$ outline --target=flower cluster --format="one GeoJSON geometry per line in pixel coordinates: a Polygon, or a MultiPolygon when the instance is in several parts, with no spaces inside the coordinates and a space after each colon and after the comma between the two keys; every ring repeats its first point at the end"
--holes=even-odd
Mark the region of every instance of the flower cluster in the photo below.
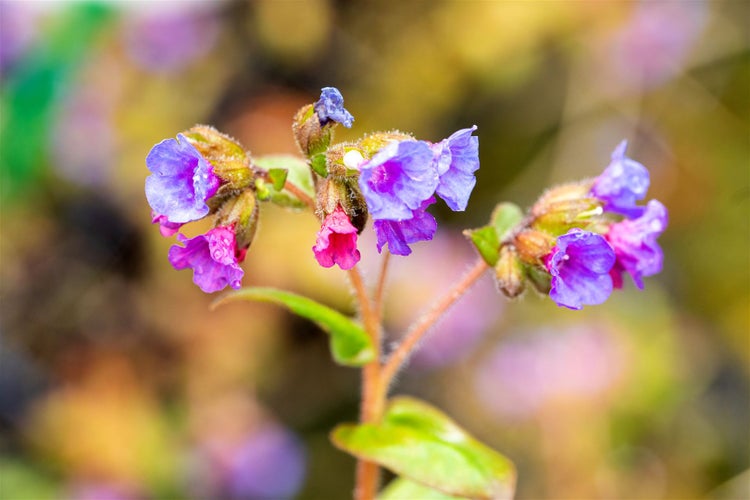
{"type": "Polygon", "coordinates": [[[624,273],[629,274],[638,288],[643,288],[643,278],[661,272],[664,255],[656,240],[667,227],[667,210],[658,200],[651,200],[643,207],[636,203],[645,198],[650,179],[647,168],[625,155],[627,144],[624,140],[613,152],[611,162],[597,178],[554,188],[545,193],[530,210],[529,216],[520,219],[502,240],[494,263],[500,289],[508,296],[521,294],[527,279],[539,290],[549,294],[558,305],[579,310],[585,305],[600,304],[607,300],[613,289],[622,287],[624,273]]]}
{"type": "Polygon", "coordinates": [[[214,215],[214,227],[203,234],[190,239],[179,233],[176,238],[184,246],[174,245],[169,249],[168,258],[174,269],[193,269],[193,281],[205,292],[216,292],[228,286],[239,288],[244,273],[239,264],[244,258],[255,228],[257,213],[254,191],[246,179],[252,179],[251,168],[246,163],[247,175],[234,175],[222,164],[219,169],[209,158],[220,145],[232,140],[207,127],[197,126],[174,139],[167,139],[154,146],[146,158],[146,164],[151,173],[145,184],[146,197],[152,209],[152,223],[159,223],[161,235],[168,237],[179,232],[184,224],[202,219],[210,215],[214,215]]]}

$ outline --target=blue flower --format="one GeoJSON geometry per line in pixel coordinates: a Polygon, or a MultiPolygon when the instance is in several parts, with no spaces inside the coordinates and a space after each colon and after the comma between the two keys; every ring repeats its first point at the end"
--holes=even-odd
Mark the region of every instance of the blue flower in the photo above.
{"type": "Polygon", "coordinates": [[[616,255],[616,263],[611,272],[615,287],[620,288],[622,284],[622,277],[623,271],[629,273],[637,287],[643,289],[642,277],[650,276],[658,273],[662,270],[663,262],[663,252],[656,240],[666,228],[668,221],[668,213],[663,204],[656,200],[651,200],[646,206],[643,215],[636,219],[622,221],[611,225],[606,236],[616,255]]]}
{"type": "Polygon", "coordinates": [[[206,201],[216,193],[221,181],[213,172],[213,167],[183,135],[179,134],[176,139],[167,139],[154,146],[146,158],[147,167],[152,173],[145,181],[145,191],[148,202],[155,213],[164,216],[169,223],[184,223],[200,219],[207,215],[209,211],[206,201]]]}
{"type": "Polygon", "coordinates": [[[474,127],[459,130],[446,139],[434,145],[433,150],[436,155],[436,167],[438,172],[439,180],[436,192],[453,211],[464,211],[471,193],[476,183],[474,172],[479,169],[478,144],[478,137],[471,135],[478,127],[474,127]]]}
{"type": "Polygon", "coordinates": [[[351,128],[354,120],[353,116],[344,108],[344,102],[343,97],[339,90],[333,87],[326,87],[321,90],[321,97],[314,105],[314,110],[322,124],[332,121],[338,122],[347,128],[351,128]]]}
{"type": "Polygon", "coordinates": [[[413,211],[411,218],[399,221],[385,220],[375,220],[374,227],[377,238],[377,246],[378,252],[382,251],[383,246],[387,243],[391,254],[406,256],[413,252],[408,245],[419,241],[432,240],[437,228],[437,223],[434,217],[426,211],[427,207],[435,202],[435,198],[431,197],[421,204],[419,208],[413,211]]]}
{"type": "Polygon", "coordinates": [[[546,260],[546,266],[551,276],[551,289],[549,295],[558,305],[573,309],[581,309],[583,305],[594,305],[603,303],[611,294],[613,287],[610,271],[615,263],[615,252],[603,236],[578,229],[572,229],[567,234],[560,236],[546,260]]]}
{"type": "Polygon", "coordinates": [[[591,193],[605,203],[604,210],[621,214],[631,218],[640,216],[643,212],[643,207],[636,206],[636,202],[643,199],[646,195],[650,180],[648,170],[641,164],[629,158],[625,154],[628,142],[624,140],[617,146],[612,155],[610,164],[594,182],[591,193]]]}
{"type": "Polygon", "coordinates": [[[359,186],[365,198],[371,217],[376,220],[402,221],[413,218],[413,212],[421,207],[423,202],[432,196],[438,184],[438,174],[433,158],[433,153],[429,145],[422,141],[407,140],[388,144],[368,161],[360,166],[359,186]]]}
{"type": "Polygon", "coordinates": [[[193,280],[205,293],[212,293],[223,289],[228,285],[235,289],[240,288],[244,272],[238,263],[238,253],[242,256],[243,252],[238,252],[236,246],[236,236],[233,226],[219,226],[210,230],[205,234],[189,239],[181,234],[178,235],[178,240],[186,246],[175,245],[170,248],[168,258],[173,267],[178,270],[192,267],[194,274],[193,280]]]}

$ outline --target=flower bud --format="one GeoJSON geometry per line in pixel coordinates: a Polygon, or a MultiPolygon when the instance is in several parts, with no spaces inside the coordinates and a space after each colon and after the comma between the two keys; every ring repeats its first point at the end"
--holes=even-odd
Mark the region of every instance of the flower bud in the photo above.
{"type": "Polygon", "coordinates": [[[535,203],[531,210],[531,214],[534,218],[532,227],[545,231],[556,236],[560,236],[573,228],[589,228],[598,222],[603,213],[602,202],[590,194],[592,181],[585,181],[578,183],[570,183],[550,189],[535,203]]]}
{"type": "Polygon", "coordinates": [[[398,131],[391,131],[387,132],[377,132],[367,135],[359,141],[358,145],[363,152],[365,157],[368,158],[373,156],[387,145],[393,142],[398,142],[408,140],[415,140],[414,136],[398,131]]]}
{"type": "Polygon", "coordinates": [[[331,177],[320,182],[317,198],[317,210],[319,218],[322,220],[335,211],[337,206],[341,207],[356,229],[358,234],[363,230],[367,221],[368,215],[366,202],[359,188],[356,178],[348,177],[331,177]]]}
{"type": "Polygon", "coordinates": [[[246,189],[236,196],[227,199],[217,212],[216,217],[215,226],[223,226],[234,227],[238,257],[239,262],[243,260],[247,249],[250,245],[256,232],[259,215],[259,207],[254,190],[246,189]]]}
{"type": "Polygon", "coordinates": [[[359,173],[359,165],[365,161],[362,150],[352,143],[341,143],[330,147],[326,153],[326,167],[328,175],[339,178],[357,176],[359,173]]]}
{"type": "Polygon", "coordinates": [[[214,174],[221,179],[222,185],[217,194],[221,197],[222,193],[246,188],[252,184],[254,179],[254,174],[251,167],[251,157],[237,141],[209,126],[201,125],[196,125],[183,133],[189,143],[195,147],[212,165],[214,174]]]}
{"type": "Polygon", "coordinates": [[[543,262],[543,258],[548,255],[555,243],[554,237],[544,232],[532,229],[525,229],[516,235],[513,242],[519,256],[522,261],[532,265],[537,265],[543,262]]]}
{"type": "Polygon", "coordinates": [[[325,152],[332,140],[334,123],[332,122],[322,125],[320,120],[314,109],[313,105],[309,104],[299,109],[294,118],[293,125],[293,132],[296,142],[302,153],[309,157],[325,152]]]}
{"type": "Polygon", "coordinates": [[[519,259],[515,249],[511,246],[505,245],[501,247],[498,260],[495,266],[496,280],[497,285],[500,291],[508,297],[513,298],[518,296],[525,290],[524,274],[523,265],[519,259]]]}

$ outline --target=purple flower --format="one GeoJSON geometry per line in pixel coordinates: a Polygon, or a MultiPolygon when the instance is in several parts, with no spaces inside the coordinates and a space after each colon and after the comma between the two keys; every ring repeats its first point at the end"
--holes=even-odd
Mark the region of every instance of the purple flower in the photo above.
{"type": "Polygon", "coordinates": [[[439,177],[439,181],[436,192],[453,211],[465,211],[469,197],[476,182],[474,172],[479,169],[478,144],[478,137],[471,135],[478,127],[473,127],[459,130],[446,139],[434,145],[433,150],[436,156],[436,164],[439,177]]]}
{"type": "Polygon", "coordinates": [[[437,223],[434,217],[426,211],[427,207],[435,202],[435,197],[430,197],[421,204],[419,208],[413,211],[411,218],[399,221],[387,220],[375,220],[374,227],[377,237],[377,248],[379,253],[387,242],[391,254],[406,256],[412,252],[408,244],[432,239],[437,229],[437,223]]]}
{"type": "Polygon", "coordinates": [[[186,246],[184,248],[177,245],[172,246],[169,251],[168,258],[173,267],[178,270],[192,268],[194,272],[193,282],[207,293],[212,293],[223,289],[228,285],[236,289],[241,286],[241,280],[244,274],[238,263],[235,232],[233,227],[219,226],[210,230],[205,234],[189,239],[180,234],[177,239],[186,246]]]}
{"type": "Polygon", "coordinates": [[[343,97],[339,90],[333,87],[326,87],[322,89],[320,99],[314,105],[314,110],[322,124],[332,121],[338,122],[347,128],[351,128],[354,120],[353,116],[344,108],[344,102],[343,97]]]}
{"type": "Polygon", "coordinates": [[[663,262],[663,253],[656,240],[666,228],[668,220],[667,211],[663,204],[656,200],[651,200],[645,208],[645,212],[638,219],[626,220],[611,225],[607,234],[606,238],[614,249],[616,257],[616,262],[611,272],[615,287],[620,288],[622,284],[622,273],[626,272],[630,274],[637,287],[643,289],[642,277],[656,274],[661,271],[663,262]]]}
{"type": "Polygon", "coordinates": [[[567,234],[560,236],[546,260],[546,266],[552,277],[550,296],[558,305],[574,309],[581,309],[583,305],[596,305],[604,302],[612,292],[613,282],[609,273],[615,262],[615,252],[603,236],[578,229],[572,229],[567,234]]]}
{"type": "Polygon", "coordinates": [[[366,200],[370,215],[376,220],[382,219],[399,221],[413,218],[415,210],[419,209],[423,202],[432,196],[438,183],[438,176],[431,148],[426,142],[408,140],[387,145],[360,167],[359,185],[366,200]]]}
{"type": "Polygon", "coordinates": [[[318,234],[316,244],[313,248],[314,255],[321,266],[328,268],[337,263],[342,270],[352,269],[360,259],[360,253],[357,247],[357,230],[352,224],[348,216],[339,204],[334,211],[326,217],[318,234]]]}
{"type": "Polygon", "coordinates": [[[641,164],[629,158],[624,154],[627,147],[627,141],[623,140],[612,153],[611,162],[601,175],[596,179],[592,188],[592,194],[596,197],[605,202],[604,209],[613,212],[621,214],[631,218],[640,216],[643,212],[643,207],[636,206],[636,202],[644,198],[648,189],[650,180],[648,170],[641,164]]]}
{"type": "Polygon", "coordinates": [[[200,219],[210,213],[206,201],[216,193],[221,181],[214,173],[211,165],[187,140],[182,134],[178,134],[177,139],[167,139],[154,146],[146,158],[146,163],[152,174],[146,180],[145,189],[147,200],[155,213],[166,217],[170,223],[184,223],[200,219]]]}

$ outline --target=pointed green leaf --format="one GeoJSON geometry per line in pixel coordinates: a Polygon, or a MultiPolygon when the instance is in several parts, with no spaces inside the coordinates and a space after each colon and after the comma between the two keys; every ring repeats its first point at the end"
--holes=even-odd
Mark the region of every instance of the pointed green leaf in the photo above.
{"type": "Polygon", "coordinates": [[[497,205],[492,214],[491,219],[491,224],[494,228],[496,232],[498,240],[501,242],[505,239],[509,232],[522,220],[524,215],[522,210],[516,204],[504,202],[497,205]]]}
{"type": "Polygon", "coordinates": [[[319,153],[311,157],[311,167],[316,173],[322,177],[328,177],[327,161],[325,153],[319,153]]]}
{"type": "Polygon", "coordinates": [[[309,165],[304,159],[289,155],[269,155],[253,158],[254,167],[267,172],[271,181],[270,185],[263,186],[268,189],[268,196],[258,196],[264,200],[268,199],[278,205],[298,208],[302,208],[306,205],[284,187],[286,181],[292,184],[312,198],[316,197],[309,165]],[[287,172],[284,182],[280,183],[280,169],[287,172]]]}
{"type": "Polygon", "coordinates": [[[390,483],[378,496],[378,500],[465,500],[467,497],[456,496],[447,494],[412,481],[402,478],[397,478],[390,483]]]}
{"type": "Polygon", "coordinates": [[[343,424],[336,427],[331,435],[332,442],[339,448],[360,458],[377,463],[404,477],[447,494],[486,499],[501,499],[512,498],[515,487],[516,469],[510,460],[476,440],[439,410],[421,401],[405,397],[393,398],[380,424],[343,424]]]}
{"type": "Polygon", "coordinates": [[[370,337],[360,325],[351,319],[336,311],[311,299],[293,293],[270,288],[251,287],[237,290],[226,294],[213,303],[214,308],[224,303],[239,300],[247,300],[273,303],[284,306],[294,313],[314,322],[329,334],[332,356],[337,363],[348,366],[361,366],[373,360],[375,356],[375,350],[370,337]]]}
{"type": "Polygon", "coordinates": [[[464,234],[469,237],[472,242],[475,246],[480,255],[488,265],[494,267],[499,257],[499,240],[495,228],[490,225],[484,227],[464,231],[464,234]]]}
{"type": "Polygon", "coordinates": [[[269,177],[275,190],[280,191],[284,188],[285,183],[288,176],[288,170],[279,168],[273,168],[268,170],[269,177]]]}

